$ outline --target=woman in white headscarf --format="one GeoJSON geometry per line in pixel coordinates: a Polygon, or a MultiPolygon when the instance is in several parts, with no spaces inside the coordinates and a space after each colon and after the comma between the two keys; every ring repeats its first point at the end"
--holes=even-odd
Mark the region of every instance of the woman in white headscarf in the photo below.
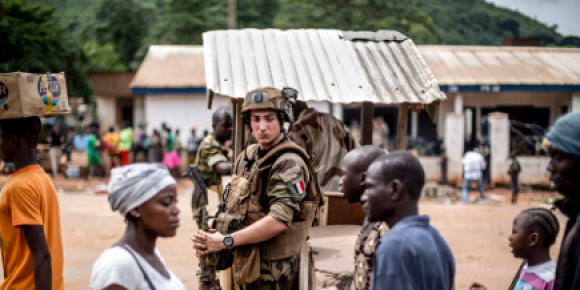
{"type": "Polygon", "coordinates": [[[156,247],[156,241],[158,237],[172,237],[176,235],[176,231],[179,226],[179,210],[177,206],[176,183],[165,166],[158,164],[146,164],[142,163],[119,167],[112,170],[109,186],[109,202],[113,211],[119,211],[125,218],[127,225],[125,233],[121,239],[111,247],[105,250],[93,266],[90,289],[94,290],[141,289],[185,289],[181,282],[165,265],[164,261],[156,247]]]}

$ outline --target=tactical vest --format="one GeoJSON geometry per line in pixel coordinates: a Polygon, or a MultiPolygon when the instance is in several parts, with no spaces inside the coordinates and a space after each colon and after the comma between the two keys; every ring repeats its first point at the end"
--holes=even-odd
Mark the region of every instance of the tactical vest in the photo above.
{"type": "Polygon", "coordinates": [[[260,261],[274,261],[299,255],[301,245],[306,239],[321,201],[320,191],[313,166],[313,164],[305,151],[293,142],[289,141],[284,141],[275,146],[263,157],[258,159],[258,144],[250,145],[237,159],[235,165],[236,170],[231,182],[230,189],[225,212],[220,214],[216,222],[216,229],[223,234],[231,233],[244,228],[256,222],[267,215],[269,203],[262,200],[266,197],[267,184],[271,176],[271,170],[276,161],[284,154],[296,154],[303,159],[309,170],[310,180],[306,187],[306,194],[300,205],[300,212],[295,215],[294,219],[288,229],[271,239],[258,244],[241,246],[234,248],[233,271],[235,283],[243,285],[251,283],[259,278],[259,267],[260,261]]]}

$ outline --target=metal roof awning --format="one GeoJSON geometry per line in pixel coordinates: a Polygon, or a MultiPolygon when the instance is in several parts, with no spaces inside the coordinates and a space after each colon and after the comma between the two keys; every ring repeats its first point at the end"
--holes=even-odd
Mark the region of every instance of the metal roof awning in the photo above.
{"type": "Polygon", "coordinates": [[[442,46],[420,46],[419,50],[439,80],[442,90],[452,92],[483,92],[518,91],[534,92],[545,91],[571,92],[580,90],[580,49],[576,48],[519,47],[497,46],[442,46]]]}
{"type": "Polygon", "coordinates": [[[257,87],[268,86],[280,88],[287,86],[297,89],[304,101],[326,101],[334,103],[350,103],[369,102],[381,104],[399,104],[403,103],[426,104],[446,99],[445,95],[440,91],[438,82],[413,42],[402,34],[392,31],[366,32],[345,32],[338,30],[312,29],[283,30],[271,29],[244,29],[212,31],[203,33],[206,84],[209,94],[218,94],[237,99],[243,99],[248,91],[257,87]]]}

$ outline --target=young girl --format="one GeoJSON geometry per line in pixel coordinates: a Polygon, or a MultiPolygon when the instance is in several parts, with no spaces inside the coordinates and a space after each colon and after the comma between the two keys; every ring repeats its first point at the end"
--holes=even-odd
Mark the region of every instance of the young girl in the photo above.
{"type": "MultiPolygon", "coordinates": [[[[550,257],[549,249],[555,242],[559,229],[559,224],[555,215],[549,210],[542,208],[531,208],[523,211],[515,218],[512,229],[512,233],[508,238],[514,257],[526,260],[517,280],[509,289],[520,290],[526,289],[533,290],[552,290],[554,286],[554,281],[556,270],[556,264],[550,257]]],[[[487,288],[478,283],[473,283],[470,288],[472,290],[483,290],[487,288]]]]}

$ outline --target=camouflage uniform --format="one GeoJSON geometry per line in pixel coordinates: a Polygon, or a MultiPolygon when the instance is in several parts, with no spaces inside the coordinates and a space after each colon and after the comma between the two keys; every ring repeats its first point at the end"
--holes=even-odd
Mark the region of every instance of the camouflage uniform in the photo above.
{"type": "MultiPolygon", "coordinates": [[[[257,193],[257,199],[263,210],[263,214],[271,216],[290,227],[300,210],[300,204],[305,195],[305,191],[304,186],[310,181],[308,167],[302,158],[294,153],[285,153],[276,159],[269,173],[269,178],[266,183],[265,190],[257,193]]],[[[246,290],[255,289],[290,289],[298,271],[298,256],[277,260],[269,260],[267,256],[261,255],[260,270],[261,274],[259,280],[249,285],[236,285],[236,289],[242,289],[246,290]]],[[[249,145],[246,152],[248,159],[240,158],[236,164],[235,175],[243,176],[249,174],[246,164],[253,164],[266,154],[259,151],[259,144],[249,145]]],[[[287,140],[281,142],[292,142],[287,140]]]]}
{"type": "Polygon", "coordinates": [[[297,256],[277,261],[261,261],[260,265],[261,275],[261,280],[250,285],[235,285],[235,290],[288,290],[293,289],[292,284],[296,277],[296,273],[298,272],[298,259],[297,256]]]}
{"type": "Polygon", "coordinates": [[[347,152],[359,146],[356,140],[342,122],[330,114],[319,112],[312,108],[308,108],[301,112],[297,119],[292,125],[288,134],[289,139],[295,142],[307,151],[310,156],[314,158],[319,183],[322,191],[338,191],[338,181],[342,173],[342,162],[347,152]]]}
{"type": "Polygon", "coordinates": [[[382,237],[388,232],[388,225],[384,221],[368,224],[368,220],[365,220],[365,225],[361,231],[356,242],[355,249],[355,270],[353,280],[354,278],[355,290],[371,289],[371,278],[374,270],[373,259],[375,252],[378,246],[379,240],[382,237]],[[369,233],[365,235],[362,234],[365,227],[372,227],[369,233]]]}
{"type": "MultiPolygon", "coordinates": [[[[221,175],[215,171],[214,166],[221,162],[228,162],[228,149],[218,142],[213,134],[209,133],[201,142],[196,156],[196,164],[201,176],[208,187],[216,186],[212,188],[221,194],[221,175]]],[[[207,205],[207,200],[203,200],[201,205],[207,205]]]]}
{"type": "MultiPolygon", "coordinates": [[[[235,285],[235,289],[251,290],[256,289],[280,290],[293,288],[298,271],[298,260],[301,245],[305,241],[319,202],[320,194],[318,187],[309,182],[317,177],[313,175],[312,166],[306,163],[309,155],[303,149],[285,137],[280,143],[265,151],[260,150],[259,144],[249,145],[235,162],[232,181],[225,214],[243,214],[241,228],[245,228],[267,216],[272,217],[288,226],[286,230],[274,237],[258,244],[240,246],[233,249],[233,272],[234,280],[247,285],[235,285]],[[249,269],[247,265],[258,265],[253,262],[259,262],[259,267],[249,269]]],[[[292,122],[292,108],[287,96],[282,95],[280,90],[272,88],[261,88],[248,92],[242,110],[243,116],[247,123],[251,109],[272,109],[278,111],[282,119],[292,122]]]]}

